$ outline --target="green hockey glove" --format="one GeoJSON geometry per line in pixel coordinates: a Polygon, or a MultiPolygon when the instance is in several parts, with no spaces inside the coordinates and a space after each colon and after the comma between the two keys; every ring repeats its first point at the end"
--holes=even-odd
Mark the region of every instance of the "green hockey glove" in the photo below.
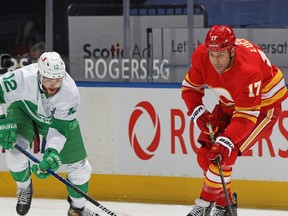
{"type": "Polygon", "coordinates": [[[32,165],[32,171],[38,178],[43,179],[48,178],[51,174],[47,172],[47,169],[50,169],[56,172],[62,164],[62,160],[61,156],[55,149],[49,148],[45,151],[43,158],[43,160],[38,164],[36,164],[32,165]]]}
{"type": "Polygon", "coordinates": [[[33,164],[31,170],[32,168],[32,172],[36,175],[35,176],[40,179],[45,179],[51,176],[52,175],[45,170],[41,170],[39,167],[39,164],[33,164]]]}
{"type": "Polygon", "coordinates": [[[13,120],[4,118],[2,119],[0,119],[0,146],[7,150],[8,150],[14,147],[16,141],[17,129],[17,125],[13,120]]]}

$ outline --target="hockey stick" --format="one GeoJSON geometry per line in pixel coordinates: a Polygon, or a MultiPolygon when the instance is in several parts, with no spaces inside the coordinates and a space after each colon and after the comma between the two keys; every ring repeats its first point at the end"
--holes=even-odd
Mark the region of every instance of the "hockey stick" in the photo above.
{"type": "MultiPolygon", "coordinates": [[[[52,170],[51,169],[47,169],[47,172],[54,176],[55,177],[67,186],[72,189],[79,194],[85,198],[93,204],[105,212],[109,215],[113,216],[117,216],[117,215],[99,203],[87,194],[78,188],[70,182],[60,176],[52,170]]],[[[17,144],[16,143],[14,147],[34,162],[37,163],[41,162],[35,157],[20,146],[17,144]]]]}
{"type": "Polygon", "coordinates": [[[229,198],[227,190],[226,185],[224,178],[224,177],[220,163],[221,159],[220,161],[220,157],[217,157],[215,161],[217,162],[217,164],[221,180],[221,181],[223,188],[223,189],[225,196],[227,204],[228,211],[230,216],[233,216],[232,209],[229,198]]]}
{"type": "MultiPolygon", "coordinates": [[[[219,155],[215,160],[215,161],[217,164],[219,173],[221,180],[222,185],[225,196],[225,197],[227,204],[228,212],[230,216],[233,216],[232,209],[229,198],[224,177],[220,162],[221,162],[221,158],[219,155]]],[[[207,126],[209,130],[209,134],[212,142],[213,144],[215,141],[213,130],[211,124],[208,123],[207,126]]]]}

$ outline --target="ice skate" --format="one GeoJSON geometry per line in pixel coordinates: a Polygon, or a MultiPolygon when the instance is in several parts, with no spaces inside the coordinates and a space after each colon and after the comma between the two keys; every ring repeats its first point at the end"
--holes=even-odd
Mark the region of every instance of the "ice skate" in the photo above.
{"type": "Polygon", "coordinates": [[[186,216],[210,216],[210,213],[212,209],[214,203],[213,202],[209,202],[205,201],[200,198],[197,198],[195,201],[195,203],[192,207],[192,208],[191,212],[186,216]]]}
{"type": "Polygon", "coordinates": [[[224,216],[228,215],[228,211],[227,207],[216,206],[213,210],[212,212],[212,216],[224,216]]]}
{"type": "Polygon", "coordinates": [[[100,216],[100,215],[87,208],[86,207],[81,209],[72,207],[71,205],[68,211],[68,216],[100,216]]]}
{"type": "MultiPolygon", "coordinates": [[[[227,206],[226,207],[216,206],[213,210],[211,216],[230,216],[229,213],[227,206]]],[[[233,202],[231,206],[232,210],[232,214],[234,214],[231,216],[237,216],[237,210],[238,206],[237,201],[237,194],[235,193],[233,193],[232,198],[232,202],[233,202]]]]}
{"type": "Polygon", "coordinates": [[[30,184],[27,189],[18,188],[17,191],[18,196],[17,199],[18,199],[17,203],[16,210],[19,216],[20,215],[26,215],[30,209],[32,198],[33,191],[32,180],[30,184]]]}
{"type": "MultiPolygon", "coordinates": [[[[225,207],[217,206],[213,209],[212,214],[211,216],[230,216],[228,212],[228,211],[227,207],[225,207]]],[[[237,216],[237,208],[236,206],[232,206],[232,212],[233,216],[237,216]]]]}
{"type": "Polygon", "coordinates": [[[83,208],[76,208],[71,205],[71,201],[70,197],[68,197],[68,201],[70,205],[68,212],[68,216],[100,216],[100,215],[85,207],[83,208]]]}

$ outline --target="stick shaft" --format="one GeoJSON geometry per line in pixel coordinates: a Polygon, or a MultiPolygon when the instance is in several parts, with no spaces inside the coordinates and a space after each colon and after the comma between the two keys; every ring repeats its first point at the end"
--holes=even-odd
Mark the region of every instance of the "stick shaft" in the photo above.
{"type": "MultiPolygon", "coordinates": [[[[49,173],[59,180],[67,186],[72,189],[79,194],[85,198],[93,204],[105,212],[109,215],[113,216],[117,216],[117,215],[102,205],[87,194],[78,188],[70,182],[60,176],[52,170],[51,169],[47,169],[48,174],[49,173]]],[[[16,143],[14,147],[34,162],[37,163],[41,162],[35,157],[20,146],[17,144],[16,143]]]]}
{"type": "MultiPolygon", "coordinates": [[[[220,177],[223,189],[225,196],[225,197],[227,204],[228,211],[230,216],[233,216],[232,209],[229,198],[228,193],[226,186],[226,184],[220,162],[221,160],[222,159],[218,156],[216,159],[217,164],[220,177]]],[[[209,130],[209,134],[212,142],[214,143],[215,141],[214,133],[212,127],[210,123],[208,123],[207,126],[209,130]]]]}
{"type": "Polygon", "coordinates": [[[233,216],[231,204],[229,199],[228,192],[227,190],[225,181],[221,166],[220,162],[218,159],[217,164],[219,172],[219,173],[221,180],[222,185],[226,200],[227,204],[228,211],[230,216],[233,216]]]}
{"type": "Polygon", "coordinates": [[[210,138],[213,144],[215,142],[214,131],[213,133],[212,125],[209,123],[207,123],[207,128],[208,126],[210,138]]]}

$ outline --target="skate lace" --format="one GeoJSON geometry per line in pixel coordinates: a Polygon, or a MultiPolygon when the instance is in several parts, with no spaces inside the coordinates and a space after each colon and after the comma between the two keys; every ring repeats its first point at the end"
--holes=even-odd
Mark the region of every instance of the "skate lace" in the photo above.
{"type": "Polygon", "coordinates": [[[191,213],[190,211],[189,216],[203,216],[205,212],[205,210],[204,212],[205,208],[198,205],[193,205],[192,208],[191,213]]]}
{"type": "Polygon", "coordinates": [[[18,197],[18,203],[21,204],[28,204],[31,196],[30,187],[29,187],[25,189],[20,188],[19,187],[17,191],[18,197]]]}
{"type": "Polygon", "coordinates": [[[83,216],[101,216],[95,212],[94,212],[91,210],[87,208],[84,208],[83,213],[82,212],[83,216]]]}
{"type": "Polygon", "coordinates": [[[226,214],[226,208],[216,208],[218,207],[214,208],[212,212],[212,216],[225,216],[226,214]]]}

